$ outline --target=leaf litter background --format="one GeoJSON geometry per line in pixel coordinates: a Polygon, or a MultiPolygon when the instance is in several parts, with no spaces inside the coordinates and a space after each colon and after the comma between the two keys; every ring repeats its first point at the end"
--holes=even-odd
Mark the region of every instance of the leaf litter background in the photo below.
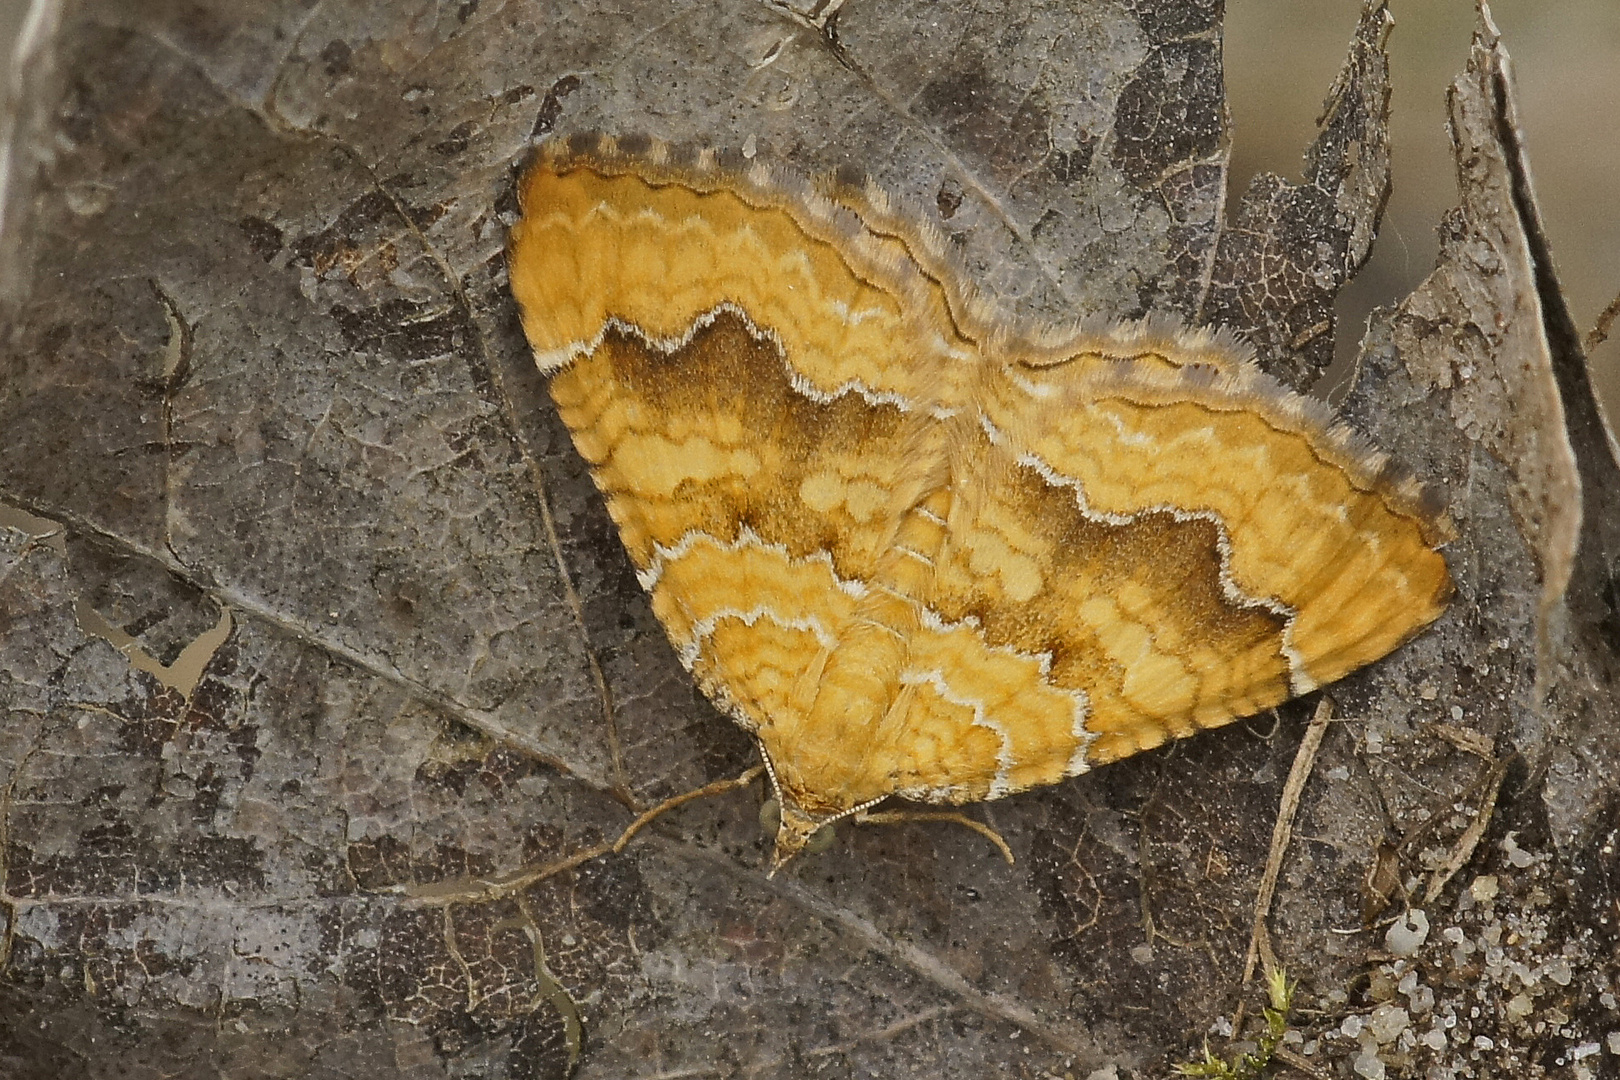
{"type": "MultiPolygon", "coordinates": [[[[766,882],[758,787],[683,806],[615,854],[501,895],[478,895],[470,879],[545,865],[617,835],[638,809],[753,764],[751,743],[699,697],[673,659],[526,353],[502,268],[516,167],[533,138],[595,127],[740,148],[809,170],[861,166],[951,232],[972,274],[1019,314],[1048,318],[1169,313],[1244,329],[1279,378],[1309,388],[1333,356],[1333,294],[1365,256],[1387,187],[1385,12],[1366,9],[1298,186],[1264,175],[1228,205],[1219,3],[798,3],[122,4],[85,0],[61,9],[52,51],[30,79],[4,245],[13,272],[0,383],[0,672],[4,918],[0,1074],[144,1077],[993,1076],[1151,1077],[1192,1052],[1235,1006],[1267,837],[1310,702],[979,810],[1019,854],[1014,868],[967,830],[938,824],[843,829],[834,848],[766,882]]],[[[1323,1075],[1616,1075],[1620,909],[1616,466],[1535,215],[1501,49],[1485,24],[1451,102],[1463,194],[1442,228],[1442,267],[1398,309],[1375,317],[1344,410],[1357,426],[1448,490],[1462,537],[1449,551],[1459,597],[1432,634],[1331,690],[1338,712],[1305,795],[1271,923],[1276,951],[1303,983],[1293,1052],[1323,1075]],[[1432,927],[1415,957],[1388,954],[1384,930],[1409,905],[1432,927]]]]}

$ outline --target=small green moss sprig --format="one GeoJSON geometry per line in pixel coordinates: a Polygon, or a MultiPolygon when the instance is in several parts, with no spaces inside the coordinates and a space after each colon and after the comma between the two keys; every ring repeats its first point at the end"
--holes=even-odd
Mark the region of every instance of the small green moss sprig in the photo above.
{"type": "Polygon", "coordinates": [[[1203,1061],[1176,1063],[1173,1068],[1177,1074],[1202,1080],[1259,1080],[1288,1029],[1288,1017],[1298,982],[1289,980],[1281,968],[1272,968],[1265,971],[1268,1003],[1262,1008],[1267,1030],[1260,1036],[1256,1052],[1240,1054],[1229,1062],[1217,1056],[1210,1050],[1206,1038],[1203,1061]]]}

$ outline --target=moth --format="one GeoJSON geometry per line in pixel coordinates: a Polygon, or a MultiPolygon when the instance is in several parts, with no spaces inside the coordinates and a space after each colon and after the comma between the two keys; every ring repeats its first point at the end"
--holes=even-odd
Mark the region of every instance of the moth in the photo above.
{"type": "Polygon", "coordinates": [[[522,216],[509,238],[510,281],[535,358],[677,655],[716,705],[757,737],[782,809],[774,865],[790,859],[821,826],[895,796],[943,805],[1002,798],[1265,709],[1382,657],[1441,615],[1452,589],[1440,548],[1451,528],[1436,498],[1314,401],[1267,378],[1232,334],[1148,322],[1020,328],[972,290],[938,230],[896,208],[876,186],[808,182],[777,169],[641,139],[584,136],[545,144],[521,181],[522,216]]]}

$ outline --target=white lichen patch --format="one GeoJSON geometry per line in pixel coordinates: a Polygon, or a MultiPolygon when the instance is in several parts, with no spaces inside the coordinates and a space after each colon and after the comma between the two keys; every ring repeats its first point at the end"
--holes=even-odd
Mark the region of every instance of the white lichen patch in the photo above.
{"type": "Polygon", "coordinates": [[[1300,1053],[1323,1064],[1334,1063],[1334,1073],[1372,1080],[1489,1080],[1496,1077],[1602,1080],[1620,1069],[1620,975],[1608,962],[1610,944],[1595,939],[1590,928],[1574,929],[1559,903],[1571,884],[1560,878],[1555,858],[1510,831],[1496,844],[1489,860],[1496,872],[1460,877],[1453,907],[1439,901],[1398,915],[1386,929],[1382,959],[1371,967],[1363,993],[1324,993],[1323,1003],[1337,1011],[1320,1032],[1308,1033],[1300,1053]]]}

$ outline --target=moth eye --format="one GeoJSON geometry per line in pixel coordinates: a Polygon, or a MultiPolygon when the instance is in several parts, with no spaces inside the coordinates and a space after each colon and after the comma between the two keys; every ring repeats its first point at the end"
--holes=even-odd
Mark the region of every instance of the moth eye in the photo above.
{"type": "MultiPolygon", "coordinates": [[[[837,826],[830,823],[821,826],[811,835],[800,851],[806,855],[816,855],[828,850],[837,840],[837,826]]],[[[761,805],[758,817],[761,828],[767,836],[774,838],[778,834],[782,819],[780,801],[774,796],[765,800],[761,805]]]]}

